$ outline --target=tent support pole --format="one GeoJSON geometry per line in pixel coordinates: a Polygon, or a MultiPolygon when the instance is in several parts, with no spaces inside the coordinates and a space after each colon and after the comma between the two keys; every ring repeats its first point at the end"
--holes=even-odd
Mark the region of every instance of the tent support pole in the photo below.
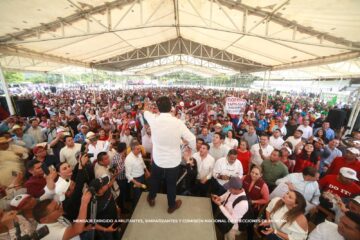
{"type": "Polygon", "coordinates": [[[3,73],[2,67],[0,64],[0,79],[1,83],[3,86],[3,87],[5,94],[6,100],[10,114],[13,115],[15,114],[15,112],[13,104],[11,100],[10,95],[9,93],[7,84],[3,73]]]}

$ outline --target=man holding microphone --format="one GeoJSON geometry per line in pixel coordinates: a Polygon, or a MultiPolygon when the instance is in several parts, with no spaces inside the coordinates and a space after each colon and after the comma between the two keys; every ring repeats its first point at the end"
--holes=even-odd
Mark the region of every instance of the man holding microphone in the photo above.
{"type": "Polygon", "coordinates": [[[155,114],[149,111],[150,110],[148,104],[145,105],[144,117],[149,124],[152,132],[153,152],[153,162],[151,170],[150,189],[147,200],[150,206],[154,206],[157,192],[158,192],[161,180],[165,180],[165,182],[167,189],[168,209],[168,213],[172,213],[182,205],[181,200],[176,200],[176,183],[179,173],[179,167],[181,160],[181,152],[180,147],[182,140],[186,141],[193,150],[196,146],[196,138],[182,121],[172,116],[170,113],[172,105],[170,100],[167,96],[162,96],[155,102],[160,113],[159,114],[155,114]]]}

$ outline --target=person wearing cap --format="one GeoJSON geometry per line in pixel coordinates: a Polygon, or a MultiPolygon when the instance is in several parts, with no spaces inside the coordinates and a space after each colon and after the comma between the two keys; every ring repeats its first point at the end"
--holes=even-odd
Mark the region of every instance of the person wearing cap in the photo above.
{"type": "Polygon", "coordinates": [[[153,162],[151,170],[150,189],[147,200],[150,206],[155,206],[155,198],[160,186],[161,179],[165,176],[165,182],[167,185],[168,213],[172,213],[180,207],[182,203],[181,200],[176,200],[176,183],[179,174],[181,159],[181,153],[180,144],[182,139],[188,142],[191,148],[195,150],[195,137],[182,121],[174,117],[172,117],[170,113],[172,105],[170,98],[163,96],[157,99],[156,104],[160,113],[156,115],[149,111],[150,107],[147,103],[144,108],[144,117],[151,127],[153,147],[153,162]],[[170,142],[169,139],[173,139],[170,142]]]}
{"type": "Polygon", "coordinates": [[[226,157],[230,149],[226,146],[223,143],[224,137],[225,136],[218,132],[216,132],[213,134],[213,138],[212,143],[209,144],[210,148],[209,153],[215,160],[215,161],[221,158],[226,157]]]}
{"type": "MultiPolygon", "coordinates": [[[[118,211],[116,205],[115,200],[112,193],[111,188],[115,181],[115,175],[111,179],[108,175],[95,179],[90,183],[89,188],[93,190],[96,195],[97,204],[97,208],[96,219],[99,220],[103,220],[105,219],[110,222],[100,222],[95,225],[95,239],[119,239],[116,232],[117,228],[113,228],[113,222],[118,219],[118,211]]],[[[88,216],[89,219],[89,213],[88,216]]]]}
{"type": "Polygon", "coordinates": [[[73,169],[77,163],[76,154],[77,153],[81,151],[81,144],[77,143],[74,143],[74,140],[72,136],[65,136],[64,139],[65,143],[65,147],[63,147],[60,151],[59,155],[60,159],[59,158],[60,162],[67,162],[73,169]]]}
{"type": "Polygon", "coordinates": [[[329,167],[336,158],[341,157],[343,156],[342,152],[337,148],[339,145],[339,141],[338,139],[334,139],[330,141],[329,142],[324,148],[324,150],[322,154],[321,153],[320,164],[319,172],[322,174],[326,173],[329,167]]]}
{"type": "Polygon", "coordinates": [[[260,136],[260,142],[252,146],[250,150],[251,154],[251,163],[257,165],[261,165],[263,161],[269,159],[270,156],[274,149],[269,143],[269,136],[264,134],[260,136]]]}
{"type": "Polygon", "coordinates": [[[12,133],[14,134],[13,139],[14,140],[13,143],[20,146],[25,147],[28,149],[32,149],[35,146],[36,142],[33,136],[23,132],[23,128],[22,127],[18,125],[14,125],[11,130],[12,133]]]}
{"type": "Polygon", "coordinates": [[[86,136],[86,141],[88,144],[88,153],[90,153],[94,155],[94,156],[90,158],[92,164],[97,158],[97,155],[101,152],[107,152],[109,149],[109,142],[107,141],[103,141],[99,140],[94,132],[88,132],[86,136]]]}
{"type": "Polygon", "coordinates": [[[358,240],[360,233],[360,214],[350,211],[348,211],[341,217],[338,224],[328,221],[326,221],[316,226],[316,227],[309,235],[308,240],[358,240]]]}
{"type": "Polygon", "coordinates": [[[81,144],[85,142],[86,136],[89,130],[89,129],[88,125],[84,124],[83,123],[80,127],[80,132],[75,135],[74,139],[75,143],[79,143],[81,144]]]}
{"type": "Polygon", "coordinates": [[[238,224],[247,211],[248,211],[249,205],[247,200],[242,200],[233,206],[234,201],[240,197],[246,196],[245,189],[244,191],[241,179],[237,177],[232,177],[223,187],[227,190],[222,196],[214,195],[211,196],[212,200],[219,208],[219,209],[230,222],[233,223],[233,226],[229,232],[224,235],[225,240],[235,240],[236,236],[240,234],[240,232],[238,228],[238,224]]]}
{"type": "Polygon", "coordinates": [[[42,168],[42,163],[36,160],[32,160],[27,163],[27,170],[31,175],[31,177],[24,183],[24,187],[27,189],[27,193],[34,197],[34,198],[38,198],[45,193],[44,188],[46,185],[46,180],[44,177],[44,172],[42,168]]]}
{"type": "Polygon", "coordinates": [[[356,171],[357,173],[357,178],[359,178],[360,176],[360,163],[358,159],[359,155],[360,157],[360,152],[357,148],[351,147],[346,150],[346,153],[344,157],[338,157],[334,159],[326,173],[327,174],[338,174],[341,168],[344,167],[350,168],[356,171]]]}
{"type": "Polygon", "coordinates": [[[355,170],[345,167],[341,167],[338,175],[327,175],[319,180],[319,184],[321,192],[325,192],[328,191],[335,195],[337,195],[342,198],[346,198],[353,197],[358,194],[360,194],[360,186],[355,182],[358,182],[357,174],[355,170]]]}
{"type": "Polygon", "coordinates": [[[59,162],[59,160],[53,155],[49,155],[47,152],[47,148],[46,146],[38,145],[33,148],[34,159],[39,161],[43,163],[44,165],[48,167],[52,165],[52,166],[56,167],[59,162]]]}
{"type": "Polygon", "coordinates": [[[240,161],[238,160],[237,159],[237,150],[233,149],[232,149],[228,152],[227,157],[218,159],[215,163],[213,171],[213,185],[212,189],[214,194],[219,195],[223,195],[226,191],[224,187],[222,186],[228,182],[230,178],[236,177],[241,178],[243,175],[243,168],[240,161]]]}
{"type": "Polygon", "coordinates": [[[282,145],[284,142],[283,138],[281,136],[281,130],[279,129],[275,129],[273,132],[272,136],[269,139],[269,144],[275,149],[276,149],[280,150],[282,146],[282,145]]]}
{"type": "Polygon", "coordinates": [[[19,194],[12,199],[10,203],[11,208],[19,212],[33,225],[33,229],[35,230],[37,225],[36,221],[35,221],[32,213],[32,209],[33,209],[37,202],[37,201],[35,198],[28,194],[19,194]]]}
{"type": "Polygon", "coordinates": [[[65,142],[64,140],[65,136],[70,136],[71,134],[67,131],[68,129],[61,126],[57,128],[56,133],[57,131],[57,135],[56,137],[49,145],[52,150],[53,150],[53,154],[60,160],[60,152],[63,147],[65,147],[65,142]]]}
{"type": "MultiPolygon", "coordinates": [[[[11,138],[9,139],[5,137],[1,136],[0,137],[0,185],[8,187],[11,183],[13,179],[12,172],[24,172],[24,167],[23,160],[19,157],[22,156],[24,155],[19,152],[18,153],[14,151],[10,147],[11,138]]],[[[19,146],[18,146],[16,147],[23,148],[19,146]]]]}
{"type": "Polygon", "coordinates": [[[307,118],[304,118],[303,120],[303,124],[299,125],[297,129],[302,130],[303,133],[302,138],[303,138],[307,140],[312,136],[313,136],[313,130],[311,126],[309,126],[310,122],[311,121],[307,118]]]}
{"type": "MultiPolygon", "coordinates": [[[[306,212],[320,204],[319,200],[320,194],[319,185],[317,181],[318,179],[318,174],[316,169],[312,167],[305,167],[301,173],[292,173],[276,181],[276,185],[278,186],[286,184],[289,190],[295,190],[301,193],[304,197],[307,202],[306,212]]],[[[276,197],[272,192],[271,198],[276,197]]],[[[283,195],[282,193],[278,198],[283,195]]]]}
{"type": "Polygon", "coordinates": [[[39,126],[39,122],[37,118],[32,118],[29,122],[31,125],[31,127],[27,129],[26,133],[30,135],[35,139],[37,145],[38,142],[39,143],[44,142],[43,132],[44,130],[40,127],[39,126]]]}
{"type": "Polygon", "coordinates": [[[281,151],[274,149],[270,155],[269,160],[264,160],[261,165],[261,166],[263,170],[263,178],[265,182],[266,182],[268,186],[270,191],[272,191],[276,186],[275,181],[289,174],[288,169],[280,160],[281,158],[281,151]]]}

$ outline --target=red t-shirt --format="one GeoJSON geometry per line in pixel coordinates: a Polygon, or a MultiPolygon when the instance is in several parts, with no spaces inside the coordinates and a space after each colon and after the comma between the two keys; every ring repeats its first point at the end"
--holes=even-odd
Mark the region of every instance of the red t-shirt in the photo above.
{"type": "Polygon", "coordinates": [[[341,183],[337,180],[337,175],[326,175],[326,176],[320,179],[319,182],[320,190],[323,191],[329,191],[334,194],[336,194],[342,198],[351,198],[358,194],[360,194],[360,187],[354,182],[348,185],[341,183]]]}
{"type": "Polygon", "coordinates": [[[250,160],[251,156],[251,152],[250,151],[242,152],[241,153],[238,149],[238,152],[237,159],[240,160],[241,163],[243,168],[244,175],[248,174],[249,170],[250,160]]]}
{"type": "Polygon", "coordinates": [[[337,175],[342,167],[347,167],[352,169],[356,171],[358,179],[360,179],[360,163],[358,160],[351,162],[347,162],[344,157],[336,157],[330,166],[328,170],[327,174],[336,175],[337,175]]]}
{"type": "Polygon", "coordinates": [[[300,155],[296,156],[296,161],[293,172],[295,173],[299,173],[303,171],[303,169],[310,166],[311,167],[317,168],[316,167],[316,163],[315,163],[311,161],[309,160],[311,159],[304,159],[301,155],[299,156],[300,155]]]}

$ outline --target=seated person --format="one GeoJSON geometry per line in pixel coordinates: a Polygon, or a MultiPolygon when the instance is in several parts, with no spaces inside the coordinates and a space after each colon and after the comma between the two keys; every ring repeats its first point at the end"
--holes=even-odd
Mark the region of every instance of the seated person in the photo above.
{"type": "Polygon", "coordinates": [[[281,198],[277,197],[271,200],[266,210],[266,220],[258,225],[263,228],[260,232],[265,235],[267,239],[298,239],[304,240],[307,238],[308,230],[308,225],[307,220],[304,214],[306,206],[306,201],[302,195],[302,194],[296,191],[289,191],[281,198]]]}
{"type": "Polygon", "coordinates": [[[360,233],[360,214],[355,213],[351,211],[347,211],[344,216],[341,217],[339,224],[334,223],[332,222],[326,221],[318,225],[309,235],[308,240],[347,240],[358,240],[360,233]]]}
{"type": "Polygon", "coordinates": [[[280,197],[286,192],[276,191],[284,187],[285,191],[291,190],[300,192],[304,197],[307,202],[306,212],[315,207],[319,204],[319,200],[320,194],[319,186],[317,181],[318,177],[318,174],[316,169],[312,167],[307,167],[303,169],[302,173],[292,173],[288,175],[283,178],[277,180],[276,183],[278,186],[271,194],[271,199],[275,197],[280,197]],[[287,187],[283,186],[286,185],[287,187]],[[276,193],[279,192],[279,194],[276,193]]]}

